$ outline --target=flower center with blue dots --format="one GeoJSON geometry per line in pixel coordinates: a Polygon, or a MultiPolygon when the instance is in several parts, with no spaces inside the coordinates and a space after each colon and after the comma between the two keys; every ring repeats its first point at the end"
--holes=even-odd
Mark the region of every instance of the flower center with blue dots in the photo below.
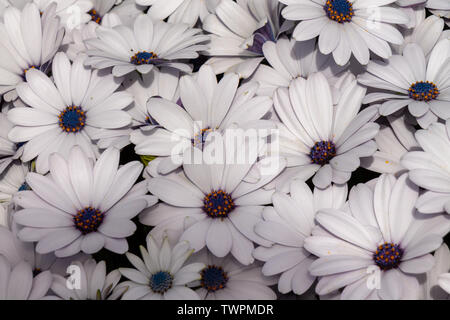
{"type": "Polygon", "coordinates": [[[59,116],[59,125],[61,129],[65,132],[70,133],[70,132],[75,133],[80,132],[84,128],[86,121],[86,115],[81,107],[74,106],[70,106],[65,109],[59,116]]]}
{"type": "Polygon", "coordinates": [[[201,286],[205,289],[210,292],[214,292],[221,289],[225,288],[226,284],[228,281],[228,277],[222,268],[214,265],[210,265],[201,271],[201,286]]]}
{"type": "Polygon", "coordinates": [[[439,95],[439,91],[437,87],[433,82],[425,81],[417,81],[408,89],[409,97],[417,101],[429,101],[434,99],[439,95]]]}
{"type": "Polygon", "coordinates": [[[22,191],[26,191],[31,190],[31,188],[25,181],[19,188],[18,190],[19,192],[22,191]]]}
{"type": "Polygon", "coordinates": [[[325,4],[324,9],[328,18],[339,23],[350,22],[354,14],[352,6],[352,3],[347,0],[327,0],[325,4]]]}
{"type": "Polygon", "coordinates": [[[387,270],[398,267],[403,254],[403,250],[399,246],[398,244],[390,243],[386,243],[379,245],[374,254],[373,253],[373,258],[377,266],[378,266],[383,270],[387,270]]]}
{"type": "Polygon", "coordinates": [[[157,59],[157,54],[153,52],[149,52],[143,51],[142,52],[138,52],[133,56],[131,57],[130,62],[133,64],[137,65],[150,64],[152,60],[157,59]]]}
{"type": "Polygon", "coordinates": [[[172,287],[173,281],[173,277],[169,272],[163,271],[159,271],[151,276],[150,280],[149,285],[152,291],[156,293],[162,294],[166,292],[172,287]]]}
{"type": "Polygon", "coordinates": [[[104,214],[99,210],[91,207],[86,208],[78,211],[74,218],[75,227],[84,234],[86,234],[97,231],[98,228],[101,224],[104,218],[104,214]]]}
{"type": "Polygon", "coordinates": [[[311,149],[310,156],[312,163],[323,165],[327,164],[335,155],[336,157],[336,149],[335,144],[331,141],[319,141],[321,142],[316,142],[314,146],[311,149]]]}
{"type": "Polygon", "coordinates": [[[235,207],[232,197],[227,193],[222,190],[212,191],[212,192],[205,196],[203,209],[208,216],[212,218],[223,218],[227,217],[229,213],[233,211],[235,207]]]}
{"type": "Polygon", "coordinates": [[[191,142],[194,147],[198,147],[201,149],[205,143],[208,135],[210,133],[214,130],[210,128],[205,128],[195,135],[193,139],[191,139],[191,142]]]}
{"type": "Polygon", "coordinates": [[[91,20],[97,23],[98,24],[100,24],[102,20],[102,18],[99,14],[97,10],[93,9],[88,12],[88,14],[92,15],[91,16],[91,20]]]}

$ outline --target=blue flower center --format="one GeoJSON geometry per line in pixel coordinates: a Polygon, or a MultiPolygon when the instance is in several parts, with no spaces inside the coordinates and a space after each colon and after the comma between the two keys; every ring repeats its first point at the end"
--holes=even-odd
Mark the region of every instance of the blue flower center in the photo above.
{"type": "Polygon", "coordinates": [[[87,13],[91,15],[91,17],[92,21],[97,22],[95,23],[100,24],[102,20],[102,18],[99,14],[95,9],[93,9],[91,10],[87,13]]]}
{"type": "Polygon", "coordinates": [[[18,190],[19,192],[22,191],[26,191],[31,190],[31,188],[25,181],[19,188],[18,190]]]}
{"type": "Polygon", "coordinates": [[[212,218],[223,218],[227,217],[229,213],[233,211],[235,207],[232,197],[227,193],[221,190],[217,190],[212,192],[205,196],[203,209],[208,216],[212,218]]]}
{"type": "Polygon", "coordinates": [[[153,52],[149,52],[144,51],[136,53],[134,56],[131,57],[130,62],[133,64],[137,65],[150,64],[152,60],[157,59],[157,54],[153,52]]]}
{"type": "Polygon", "coordinates": [[[373,253],[373,258],[376,264],[383,270],[388,270],[394,268],[398,266],[402,257],[403,251],[398,244],[388,243],[386,242],[378,247],[374,254],[373,253]]]}
{"type": "Polygon", "coordinates": [[[352,6],[352,3],[347,0],[327,0],[324,9],[328,18],[335,21],[339,23],[350,22],[354,14],[352,6]]]}
{"type": "Polygon", "coordinates": [[[227,275],[222,268],[214,265],[210,265],[201,271],[201,286],[210,292],[213,292],[225,288],[228,279],[227,275]]]}
{"type": "Polygon", "coordinates": [[[312,163],[323,165],[327,164],[335,155],[336,157],[336,149],[335,144],[331,141],[319,141],[321,142],[316,142],[314,146],[311,149],[310,156],[312,163]]]}
{"type": "Polygon", "coordinates": [[[71,106],[65,109],[59,116],[59,125],[61,129],[65,132],[70,133],[70,132],[75,133],[80,132],[84,128],[86,121],[86,116],[84,112],[81,107],[71,106]]]}
{"type": "Polygon", "coordinates": [[[264,26],[254,31],[253,36],[253,42],[252,46],[248,47],[247,50],[254,53],[258,54],[263,55],[262,47],[266,41],[275,41],[275,37],[274,36],[273,31],[269,22],[267,22],[264,26]]]}
{"type": "Polygon", "coordinates": [[[204,144],[205,144],[208,134],[214,130],[210,128],[206,128],[204,129],[203,129],[198,133],[195,135],[193,139],[191,139],[191,142],[194,147],[198,147],[201,149],[202,149],[204,144]]]}
{"type": "Polygon", "coordinates": [[[416,83],[412,84],[410,88],[408,89],[409,97],[415,100],[420,101],[429,101],[434,99],[439,95],[439,91],[436,85],[432,82],[426,81],[427,82],[421,81],[417,81],[416,83]]]}
{"type": "Polygon", "coordinates": [[[152,291],[156,293],[162,294],[169,290],[172,286],[173,282],[173,277],[169,272],[163,271],[159,271],[151,276],[150,280],[149,285],[152,291]]]}
{"type": "Polygon", "coordinates": [[[104,214],[99,210],[91,207],[86,208],[81,210],[77,212],[73,219],[74,219],[74,223],[76,228],[84,234],[86,234],[97,231],[98,228],[101,224],[104,218],[104,214]]]}

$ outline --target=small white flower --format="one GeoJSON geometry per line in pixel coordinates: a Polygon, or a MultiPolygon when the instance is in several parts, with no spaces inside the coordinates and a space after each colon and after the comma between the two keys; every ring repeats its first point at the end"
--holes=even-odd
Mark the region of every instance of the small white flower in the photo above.
{"type": "Polygon", "coordinates": [[[146,195],[147,191],[145,182],[134,185],[142,170],[143,165],[135,161],[119,167],[119,151],[114,148],[107,149],[94,165],[79,147],[73,147],[67,161],[59,154],[55,153],[50,158],[50,176],[44,176],[34,173],[29,173],[26,181],[33,191],[24,191],[17,194],[15,200],[15,204],[23,208],[14,214],[14,221],[18,224],[24,226],[18,234],[20,240],[37,242],[36,251],[42,254],[53,252],[59,257],[66,257],[74,255],[81,251],[90,254],[98,252],[103,248],[121,254],[128,250],[128,244],[125,238],[135,233],[136,225],[130,220],[145,208],[156,203],[156,198],[146,195]]]}
{"type": "Polygon", "coordinates": [[[369,61],[371,51],[383,58],[388,58],[392,53],[388,43],[400,45],[403,41],[403,37],[394,24],[405,24],[410,20],[401,10],[386,6],[396,0],[380,1],[344,0],[279,0],[288,6],[282,10],[283,17],[289,20],[300,20],[293,32],[293,38],[300,42],[318,37],[318,44],[320,51],[324,54],[332,54],[337,64],[343,65],[348,62],[352,53],[359,63],[366,65],[369,61]]]}
{"type": "Polygon", "coordinates": [[[313,194],[307,184],[299,180],[294,180],[290,185],[290,195],[277,191],[272,197],[274,207],[267,207],[262,214],[264,220],[255,225],[255,232],[260,236],[272,242],[270,247],[261,246],[255,249],[253,255],[257,259],[265,262],[261,271],[265,276],[281,275],[278,281],[278,289],[281,293],[285,294],[291,291],[298,295],[305,293],[317,278],[309,274],[308,270],[315,257],[303,248],[305,239],[310,236],[315,223],[315,213],[322,208],[331,208],[340,209],[344,206],[347,196],[347,185],[331,185],[324,189],[315,188],[313,194]]]}
{"type": "Polygon", "coordinates": [[[191,72],[193,67],[183,62],[187,59],[194,59],[198,57],[198,51],[208,48],[201,44],[207,41],[210,37],[199,33],[201,29],[193,29],[185,24],[172,24],[161,21],[153,21],[149,15],[140,14],[136,19],[132,29],[127,26],[108,28],[102,26],[96,29],[97,39],[89,39],[85,41],[89,49],[86,53],[90,56],[85,63],[100,69],[112,67],[114,76],[119,77],[135,71],[145,74],[150,72],[154,66],[161,67],[165,66],[175,68],[185,72],[191,72]]]}
{"type": "Polygon", "coordinates": [[[450,39],[445,39],[437,42],[427,60],[421,47],[417,44],[408,44],[403,51],[403,55],[394,55],[387,62],[377,61],[371,61],[367,67],[367,72],[358,77],[358,81],[367,87],[376,88],[376,92],[368,94],[362,102],[371,103],[377,101],[383,101],[379,109],[380,115],[387,116],[407,106],[410,114],[416,117],[418,124],[423,128],[427,128],[432,122],[437,122],[439,118],[445,121],[450,117],[449,109],[450,101],[450,70],[448,62],[450,55],[450,39]]]}
{"type": "Polygon", "coordinates": [[[136,269],[128,268],[120,268],[119,271],[125,277],[131,280],[123,283],[129,287],[121,299],[128,300],[134,300],[138,299],[149,300],[199,300],[199,295],[185,285],[188,283],[200,279],[200,271],[205,267],[205,263],[195,263],[187,264],[185,263],[193,251],[189,248],[189,243],[184,241],[178,243],[172,248],[169,243],[168,239],[165,237],[160,247],[150,235],[149,235],[147,238],[147,249],[142,246],[140,248],[142,259],[131,253],[126,253],[127,258],[136,269]]]}
{"type": "Polygon", "coordinates": [[[188,284],[191,287],[199,287],[196,291],[202,300],[273,300],[277,298],[276,294],[269,286],[275,284],[277,281],[276,277],[266,277],[261,272],[261,268],[257,263],[249,266],[245,266],[238,262],[231,256],[227,256],[223,258],[217,258],[205,249],[193,255],[188,262],[201,262],[206,266],[200,271],[201,279],[188,284]]]}

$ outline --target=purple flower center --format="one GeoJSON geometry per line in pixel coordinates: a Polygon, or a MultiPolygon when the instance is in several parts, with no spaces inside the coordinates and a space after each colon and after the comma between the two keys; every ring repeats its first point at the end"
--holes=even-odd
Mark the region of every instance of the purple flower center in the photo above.
{"type": "Polygon", "coordinates": [[[59,116],[59,125],[61,129],[65,132],[70,133],[70,132],[75,133],[80,132],[84,128],[86,121],[86,115],[81,107],[74,106],[70,106],[65,109],[59,116]]]}
{"type": "Polygon", "coordinates": [[[386,242],[378,247],[374,254],[373,253],[373,258],[377,266],[378,266],[383,270],[387,270],[398,267],[403,254],[403,250],[399,246],[398,244],[390,243],[386,242]]]}
{"type": "Polygon", "coordinates": [[[439,91],[436,85],[432,82],[426,81],[427,82],[421,81],[417,81],[416,83],[412,84],[410,88],[408,89],[409,97],[417,101],[429,101],[434,99],[439,95],[439,91]]]}
{"type": "Polygon", "coordinates": [[[86,208],[81,210],[77,212],[73,219],[74,219],[75,227],[84,234],[86,234],[97,231],[98,228],[101,224],[104,218],[104,214],[99,210],[91,207],[86,208]]]}
{"type": "Polygon", "coordinates": [[[159,271],[151,276],[150,280],[149,285],[152,291],[156,293],[162,294],[166,292],[172,287],[173,281],[173,277],[169,272],[163,271],[159,271]]]}
{"type": "Polygon", "coordinates": [[[91,15],[91,17],[92,21],[97,22],[95,23],[100,24],[102,20],[102,18],[99,14],[95,9],[93,9],[91,10],[87,13],[91,15]]]}
{"type": "Polygon", "coordinates": [[[327,0],[325,4],[324,9],[328,18],[335,21],[339,23],[350,22],[354,14],[352,6],[352,3],[347,0],[327,0]]]}
{"type": "Polygon", "coordinates": [[[201,286],[210,292],[214,292],[221,289],[225,288],[226,284],[228,281],[228,277],[222,268],[214,265],[210,265],[201,271],[201,286]]]}
{"type": "Polygon", "coordinates": [[[227,217],[229,213],[233,211],[235,207],[232,197],[227,193],[221,190],[217,190],[212,192],[205,196],[203,209],[208,216],[212,218],[223,218],[227,217]]]}
{"type": "Polygon", "coordinates": [[[327,164],[335,155],[336,157],[336,149],[335,144],[331,141],[319,141],[321,142],[316,142],[314,146],[311,148],[310,155],[311,161],[316,164],[323,165],[327,164]]]}
{"type": "Polygon", "coordinates": [[[149,52],[143,51],[137,53],[133,56],[131,57],[130,62],[133,64],[137,65],[150,64],[152,60],[158,59],[157,58],[157,54],[153,52],[149,52]]]}

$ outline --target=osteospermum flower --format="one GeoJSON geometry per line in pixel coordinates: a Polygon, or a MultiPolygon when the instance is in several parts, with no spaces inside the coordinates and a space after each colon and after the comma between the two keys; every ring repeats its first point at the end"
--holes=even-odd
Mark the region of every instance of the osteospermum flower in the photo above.
{"type": "Polygon", "coordinates": [[[142,164],[135,161],[119,167],[119,151],[113,148],[107,149],[94,165],[79,147],[73,147],[66,161],[58,152],[50,157],[50,176],[44,176],[34,173],[29,173],[26,180],[32,191],[23,191],[16,196],[20,205],[23,209],[15,213],[14,221],[23,227],[18,234],[19,238],[25,241],[37,242],[36,251],[42,254],[53,252],[59,257],[66,257],[74,255],[81,251],[90,254],[97,252],[104,248],[116,253],[122,254],[128,250],[128,244],[126,238],[134,233],[137,226],[130,220],[148,206],[156,203],[156,198],[147,195],[145,182],[134,185],[142,170],[142,164]]]}
{"type": "Polygon", "coordinates": [[[52,274],[48,271],[43,272],[35,276],[33,275],[33,271],[30,265],[26,261],[22,261],[13,266],[4,256],[0,255],[0,268],[1,272],[0,279],[0,300],[36,300],[45,299],[52,283],[52,274]]]}
{"type": "Polygon", "coordinates": [[[196,263],[186,264],[186,261],[193,252],[189,247],[189,243],[184,241],[178,243],[172,248],[167,238],[164,239],[161,245],[158,245],[150,235],[147,238],[147,249],[142,246],[140,248],[142,259],[131,253],[126,253],[127,258],[136,269],[128,268],[120,268],[119,270],[122,275],[130,280],[122,284],[129,286],[122,299],[127,300],[133,300],[137,299],[148,300],[198,300],[199,296],[191,289],[185,286],[189,282],[200,279],[200,271],[206,266],[202,263],[196,263]]]}
{"type": "Polygon", "coordinates": [[[323,190],[315,188],[313,194],[307,184],[299,180],[294,180],[290,185],[290,195],[278,191],[272,196],[273,206],[265,209],[263,215],[264,220],[255,225],[255,232],[262,237],[272,242],[272,246],[268,247],[261,246],[255,249],[253,255],[257,259],[265,262],[262,269],[262,273],[267,276],[271,276],[281,274],[278,281],[278,289],[281,293],[285,294],[291,291],[298,295],[305,293],[317,278],[309,274],[308,270],[315,257],[303,248],[304,240],[310,235],[315,224],[315,213],[322,208],[330,208],[341,209],[345,203],[347,196],[347,185],[331,185],[323,190]]]}
{"type": "Polygon", "coordinates": [[[426,130],[419,130],[414,134],[423,151],[413,151],[406,154],[402,159],[402,165],[409,170],[410,179],[416,184],[426,190],[420,197],[416,205],[418,210],[422,213],[438,213],[445,212],[450,213],[450,166],[448,154],[450,156],[450,140],[444,124],[434,123],[426,130]]]}
{"type": "Polygon", "coordinates": [[[376,91],[367,95],[363,102],[368,103],[376,101],[383,101],[379,110],[381,115],[389,115],[407,106],[410,114],[416,117],[418,123],[422,128],[426,128],[432,123],[439,119],[447,120],[450,116],[448,107],[450,103],[450,70],[448,62],[450,55],[450,39],[443,39],[435,46],[427,60],[421,47],[416,44],[408,44],[403,51],[403,55],[393,55],[388,62],[372,61],[367,65],[367,72],[357,78],[361,84],[377,89],[376,91]]]}
{"type": "Polygon", "coordinates": [[[195,290],[202,300],[272,300],[276,299],[276,294],[269,286],[275,284],[277,280],[275,277],[266,277],[261,272],[261,268],[257,263],[250,266],[245,266],[238,262],[231,256],[227,256],[223,258],[217,258],[205,249],[195,254],[190,258],[189,262],[200,262],[206,266],[200,271],[201,279],[188,284],[191,288],[199,287],[195,290]]]}
{"type": "Polygon", "coordinates": [[[125,286],[118,286],[121,276],[119,270],[114,270],[107,274],[105,261],[96,262],[94,259],[88,259],[83,263],[77,261],[70,263],[70,269],[78,268],[76,274],[79,278],[79,286],[68,287],[67,284],[68,279],[60,275],[53,275],[53,281],[51,289],[59,298],[66,300],[118,300],[128,288],[125,286]]]}
{"type": "Polygon", "coordinates": [[[34,2],[26,5],[22,11],[14,7],[7,8],[4,17],[3,23],[0,23],[0,50],[2,58],[0,62],[0,93],[6,101],[11,101],[16,100],[17,96],[15,90],[18,85],[24,82],[26,74],[29,70],[36,69],[46,71],[51,60],[57,51],[62,41],[64,31],[60,26],[59,20],[55,14],[55,10],[56,4],[50,5],[41,16],[40,12],[34,2]]]}
{"type": "Polygon", "coordinates": [[[129,74],[125,79],[123,85],[126,91],[134,96],[134,101],[127,110],[128,114],[132,117],[132,122],[130,126],[121,130],[109,131],[102,134],[98,143],[100,148],[106,148],[110,146],[115,146],[118,148],[122,148],[130,143],[130,135],[144,137],[146,134],[157,126],[155,122],[152,118],[149,111],[153,106],[147,102],[153,97],[158,97],[176,103],[179,98],[179,70],[164,67],[160,70],[156,69],[151,73],[140,75],[136,73],[129,74]]]}
{"type": "Polygon", "coordinates": [[[415,212],[415,203],[418,197],[418,188],[408,178],[408,174],[404,174],[397,179],[392,175],[381,175],[373,188],[363,184],[359,184],[351,190],[346,211],[331,209],[321,209],[315,218],[321,227],[313,231],[313,236],[305,239],[305,248],[320,258],[309,267],[311,275],[320,277],[315,292],[321,295],[330,293],[343,287],[341,299],[407,299],[416,298],[419,293],[419,284],[416,275],[425,273],[434,266],[434,258],[430,253],[438,248],[442,242],[442,236],[446,234],[450,228],[450,219],[442,215],[424,219],[415,212]]]}
{"type": "Polygon", "coordinates": [[[131,94],[124,92],[115,92],[121,83],[110,74],[102,75],[97,71],[86,69],[83,65],[85,57],[79,56],[72,65],[64,53],[58,53],[53,62],[53,81],[39,70],[31,70],[26,74],[27,83],[23,83],[17,88],[20,98],[31,107],[15,108],[8,112],[8,118],[15,126],[9,133],[9,138],[16,143],[26,142],[21,160],[25,162],[29,161],[37,157],[36,171],[43,174],[47,172],[49,167],[48,158],[51,153],[58,152],[66,157],[74,145],[80,146],[90,159],[98,158],[98,150],[92,140],[97,139],[99,134],[109,130],[122,128],[130,124],[131,118],[123,109],[133,101],[131,94]]]}
{"type": "Polygon", "coordinates": [[[319,36],[318,44],[320,51],[324,54],[332,54],[337,64],[342,65],[348,62],[352,54],[363,65],[368,64],[371,51],[383,58],[388,58],[392,53],[388,43],[400,45],[403,41],[403,37],[393,24],[404,24],[408,22],[408,18],[401,10],[386,6],[396,0],[378,1],[348,0],[279,0],[288,6],[282,10],[283,17],[289,20],[300,20],[293,32],[293,38],[299,41],[308,40],[319,36]]]}
{"type": "Polygon", "coordinates": [[[222,0],[215,9],[213,14],[207,15],[203,22],[203,29],[211,34],[211,40],[209,49],[204,53],[212,57],[205,63],[212,66],[216,74],[227,72],[235,72],[242,78],[248,78],[263,59],[262,45],[267,41],[274,41],[278,35],[280,27],[279,14],[279,4],[278,0],[254,0],[244,1],[237,3],[231,0],[222,0]]]}
{"type": "Polygon", "coordinates": [[[259,84],[258,94],[272,96],[276,89],[282,87],[288,87],[292,81],[299,77],[307,78],[310,74],[320,71],[326,76],[330,83],[336,82],[340,76],[344,74],[345,68],[336,65],[330,56],[326,56],[320,53],[316,46],[315,40],[300,42],[282,36],[276,42],[270,41],[265,42],[262,47],[262,51],[270,66],[262,64],[258,66],[255,72],[250,79],[252,81],[257,81],[259,84]]]}
{"type": "Polygon", "coordinates": [[[150,6],[148,13],[154,20],[163,20],[167,18],[169,23],[188,23],[191,27],[195,25],[199,18],[202,22],[206,15],[216,7],[219,1],[220,0],[177,0],[169,2],[162,0],[136,0],[136,4],[143,6],[150,6]]]}
{"type": "Polygon", "coordinates": [[[136,146],[135,150],[138,155],[151,155],[165,157],[158,165],[158,173],[167,173],[181,165],[173,161],[172,155],[182,155],[184,151],[192,146],[202,148],[210,133],[221,132],[235,125],[246,128],[256,128],[267,124],[265,120],[258,121],[272,108],[272,100],[268,97],[256,95],[258,85],[254,83],[249,83],[239,87],[239,77],[235,74],[227,74],[218,83],[211,66],[202,66],[196,76],[185,75],[180,80],[179,88],[181,102],[184,108],[169,100],[160,98],[150,98],[147,105],[149,115],[160,125],[152,131],[134,131],[131,135],[131,140],[136,146]]]}
{"type": "Polygon", "coordinates": [[[339,93],[336,105],[334,105],[330,86],[323,74],[319,72],[311,75],[307,79],[299,78],[291,82],[290,88],[279,88],[274,95],[274,108],[281,120],[280,129],[280,155],[287,158],[287,169],[277,180],[277,188],[286,188],[291,180],[295,178],[306,180],[314,175],[313,182],[316,187],[325,188],[333,182],[338,184],[345,183],[350,179],[351,173],[359,167],[361,157],[371,156],[376,150],[376,145],[373,139],[378,132],[380,126],[372,121],[377,115],[377,106],[372,106],[359,112],[366,90],[357,84],[354,76],[350,74],[339,82],[337,89],[339,93]]]}
{"type": "Polygon", "coordinates": [[[410,123],[405,115],[403,115],[396,117],[391,115],[387,117],[387,125],[382,125],[379,132],[375,138],[378,149],[371,157],[363,158],[361,160],[361,166],[369,170],[380,173],[388,173],[397,174],[402,173],[406,170],[401,163],[401,158],[409,151],[420,150],[420,147],[414,136],[415,130],[414,126],[410,123]]]}
{"type": "Polygon", "coordinates": [[[148,182],[148,187],[151,193],[158,197],[162,202],[142,213],[140,217],[141,223],[156,227],[150,232],[156,237],[160,237],[161,232],[165,232],[174,239],[186,240],[197,253],[206,246],[216,257],[223,257],[230,253],[242,264],[247,265],[253,263],[254,259],[252,255],[253,242],[268,246],[270,242],[257,235],[254,231],[254,225],[261,219],[264,205],[271,203],[271,195],[273,191],[263,189],[264,186],[274,179],[285,166],[284,160],[277,157],[267,157],[257,162],[256,156],[258,148],[265,145],[256,146],[251,142],[244,145],[226,145],[222,154],[211,163],[208,159],[208,153],[203,154],[199,149],[194,148],[185,152],[185,157],[183,166],[184,174],[175,173],[165,176],[151,178],[148,182]],[[252,169],[264,169],[256,182],[245,182],[246,178],[252,169]],[[237,160],[239,155],[249,155],[245,159],[237,160]],[[192,151],[194,156],[194,161],[189,161],[192,151]]]}
{"type": "Polygon", "coordinates": [[[85,63],[100,69],[112,67],[114,76],[120,77],[136,70],[144,74],[150,72],[154,66],[161,67],[165,66],[175,68],[187,72],[191,72],[193,67],[183,62],[188,59],[198,58],[198,51],[206,49],[202,43],[208,40],[208,36],[200,34],[201,29],[193,29],[184,24],[172,24],[161,21],[153,21],[149,15],[140,14],[135,20],[133,29],[125,26],[112,28],[100,27],[96,29],[98,39],[87,39],[86,43],[89,49],[86,53],[90,56],[85,63]]]}
{"type": "Polygon", "coordinates": [[[8,139],[8,135],[10,131],[14,126],[7,118],[6,108],[4,111],[0,112],[0,174],[2,174],[5,169],[16,159],[20,158],[24,147],[20,144],[16,144],[8,139]]]}

